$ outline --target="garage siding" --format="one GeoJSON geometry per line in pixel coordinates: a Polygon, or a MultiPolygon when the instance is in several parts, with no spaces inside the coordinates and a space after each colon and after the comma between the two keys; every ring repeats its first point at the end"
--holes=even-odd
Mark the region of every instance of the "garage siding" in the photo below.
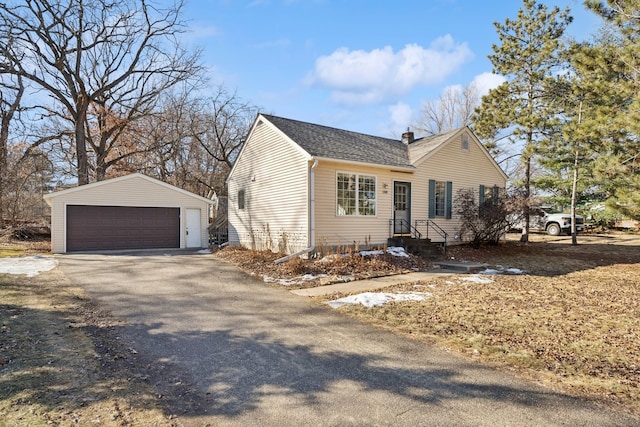
{"type": "Polygon", "coordinates": [[[181,217],[179,224],[179,244],[165,247],[186,247],[186,209],[200,209],[201,246],[206,247],[208,243],[208,225],[210,201],[202,197],[146,176],[137,173],[129,175],[57,192],[46,195],[45,199],[50,206],[52,215],[51,230],[52,235],[51,242],[53,253],[62,253],[73,250],[66,247],[67,239],[67,208],[71,206],[110,206],[144,208],[171,208],[178,209],[181,217]]]}

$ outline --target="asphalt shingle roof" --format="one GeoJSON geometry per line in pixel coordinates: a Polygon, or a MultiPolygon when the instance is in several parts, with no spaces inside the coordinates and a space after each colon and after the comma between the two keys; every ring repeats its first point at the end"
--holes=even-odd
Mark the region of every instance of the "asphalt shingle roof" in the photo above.
{"type": "Polygon", "coordinates": [[[379,137],[285,118],[269,115],[261,114],[268,120],[312,156],[317,157],[352,161],[396,167],[411,168],[407,146],[402,141],[379,137]]]}

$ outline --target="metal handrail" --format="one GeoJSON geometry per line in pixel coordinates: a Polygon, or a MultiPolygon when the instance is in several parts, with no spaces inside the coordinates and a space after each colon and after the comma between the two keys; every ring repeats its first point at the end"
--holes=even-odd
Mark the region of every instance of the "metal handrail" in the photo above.
{"type": "Polygon", "coordinates": [[[415,226],[417,229],[418,225],[425,225],[427,230],[426,237],[429,238],[429,228],[431,227],[439,235],[444,238],[444,245],[446,248],[448,234],[445,230],[432,220],[415,220],[415,226]]]}
{"type": "Polygon", "coordinates": [[[399,223],[402,231],[406,227],[409,232],[413,238],[422,239],[422,233],[408,221],[404,219],[389,219],[390,231],[390,236],[396,235],[395,231],[396,225],[399,223]]]}

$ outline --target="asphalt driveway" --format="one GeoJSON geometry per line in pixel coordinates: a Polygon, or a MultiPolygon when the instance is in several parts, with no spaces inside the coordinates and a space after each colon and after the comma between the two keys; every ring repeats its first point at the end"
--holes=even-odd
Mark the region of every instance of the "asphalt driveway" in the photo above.
{"type": "Polygon", "coordinates": [[[127,322],[122,338],[137,356],[137,362],[153,369],[156,374],[149,378],[159,390],[181,390],[184,400],[174,399],[172,408],[182,425],[293,426],[379,426],[613,426],[638,425],[639,420],[572,398],[471,363],[447,353],[346,318],[330,308],[311,303],[307,298],[265,285],[234,267],[208,255],[179,253],[156,253],[149,255],[104,255],[84,254],[59,256],[59,267],[72,282],[83,287],[103,306],[127,322]]]}

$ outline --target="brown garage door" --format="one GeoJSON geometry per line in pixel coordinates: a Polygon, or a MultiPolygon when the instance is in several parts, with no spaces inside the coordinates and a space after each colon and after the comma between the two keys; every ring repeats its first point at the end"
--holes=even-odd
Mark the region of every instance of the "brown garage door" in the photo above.
{"type": "Polygon", "coordinates": [[[179,229],[180,225],[179,208],[139,207],[99,206],[68,205],[67,210],[66,232],[67,246],[66,251],[114,250],[129,249],[172,248],[180,248],[180,236],[179,229]]]}

